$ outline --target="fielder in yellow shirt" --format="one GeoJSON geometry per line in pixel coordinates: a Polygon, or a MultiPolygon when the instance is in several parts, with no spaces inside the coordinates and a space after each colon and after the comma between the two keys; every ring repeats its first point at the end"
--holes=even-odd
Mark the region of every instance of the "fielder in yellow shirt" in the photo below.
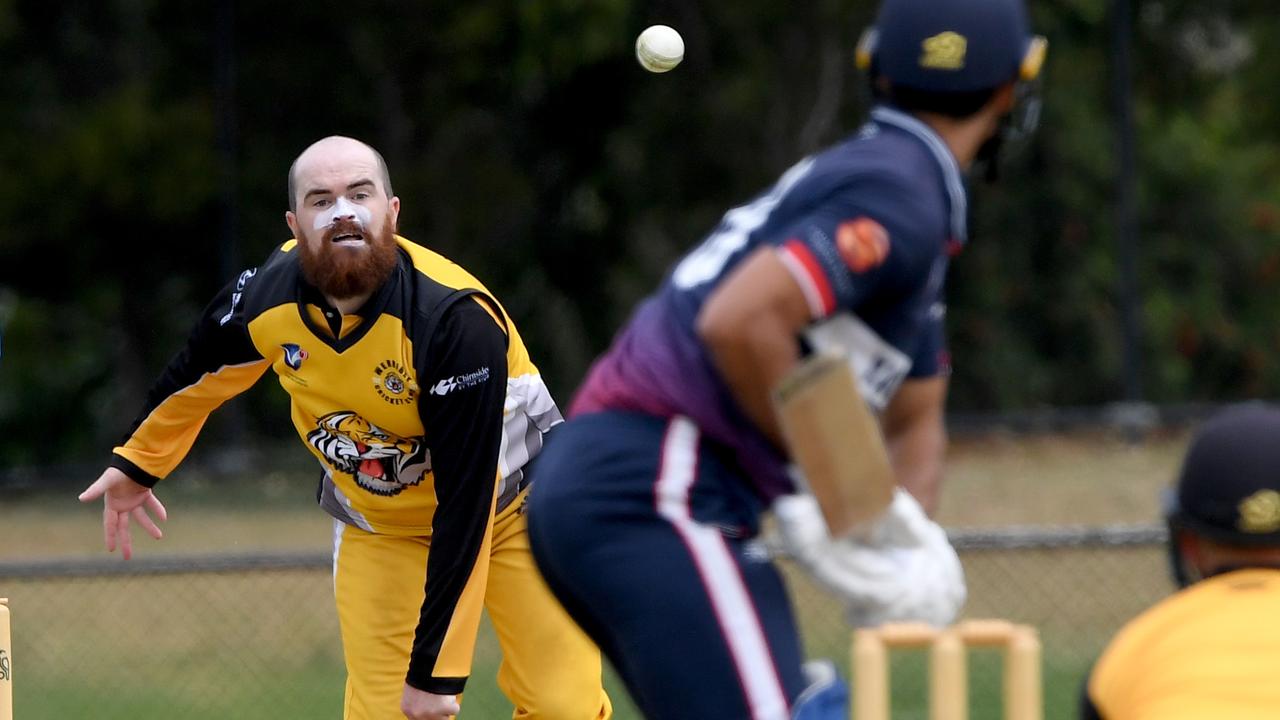
{"type": "Polygon", "coordinates": [[[1177,486],[1168,499],[1167,515],[1170,527],[1170,555],[1174,577],[1184,588],[1125,625],[1099,659],[1087,681],[1080,716],[1086,720],[1258,720],[1280,718],[1280,413],[1280,407],[1256,404],[1231,408],[1208,422],[1192,442],[1177,486]]]}
{"type": "Polygon", "coordinates": [[[384,160],[373,148],[351,138],[329,137],[300,154],[290,171],[288,225],[296,238],[277,248],[260,267],[242,272],[208,307],[184,349],[162,373],[125,442],[115,449],[109,469],[80,496],[83,502],[105,497],[104,528],[107,548],[131,556],[130,521],[158,539],[166,510],[150,489],[186,456],[210,412],[272,369],[291,398],[293,425],[324,470],[318,502],[334,518],[335,592],[348,674],[344,714],[346,720],[442,720],[455,714],[470,668],[481,608],[487,609],[505,653],[497,682],[515,706],[515,717],[589,720],[611,716],[610,701],[602,689],[600,654],[549,594],[529,555],[524,514],[525,464],[540,451],[543,435],[562,418],[506,311],[477,279],[448,260],[395,234],[399,207],[384,160]]]}

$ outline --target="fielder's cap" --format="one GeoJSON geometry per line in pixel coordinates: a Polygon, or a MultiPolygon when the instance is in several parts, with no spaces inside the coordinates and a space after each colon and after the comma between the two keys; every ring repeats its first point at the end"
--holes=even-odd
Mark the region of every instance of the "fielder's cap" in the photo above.
{"type": "Polygon", "coordinates": [[[1047,52],[1047,40],[1030,32],[1024,0],[884,0],[875,25],[862,35],[857,52],[858,65],[888,78],[893,85],[934,92],[966,92],[990,89],[1015,79],[1033,80],[1038,76],[1047,52]]]}
{"type": "Polygon", "coordinates": [[[1177,485],[1173,492],[1168,510],[1170,521],[1208,539],[1230,544],[1255,546],[1280,545],[1280,407],[1261,402],[1230,407],[1206,422],[1196,434],[1186,455],[1177,485]]]}

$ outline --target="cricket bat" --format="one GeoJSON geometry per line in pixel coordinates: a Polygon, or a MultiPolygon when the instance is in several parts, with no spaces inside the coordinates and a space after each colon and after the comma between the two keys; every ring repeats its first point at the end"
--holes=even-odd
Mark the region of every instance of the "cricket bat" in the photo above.
{"type": "Polygon", "coordinates": [[[792,458],[803,472],[810,490],[816,499],[833,538],[848,537],[861,525],[879,516],[892,502],[896,481],[877,421],[863,399],[847,358],[832,354],[814,354],[802,360],[779,384],[774,393],[774,404],[784,438],[792,458]]]}

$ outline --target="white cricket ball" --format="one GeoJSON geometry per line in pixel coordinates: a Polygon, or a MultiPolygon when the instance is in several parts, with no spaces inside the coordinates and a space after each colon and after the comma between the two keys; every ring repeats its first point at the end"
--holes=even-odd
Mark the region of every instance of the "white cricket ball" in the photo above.
{"type": "Polygon", "coordinates": [[[650,72],[659,73],[667,72],[677,66],[683,58],[685,49],[683,39],[675,29],[665,25],[655,25],[647,28],[639,36],[636,43],[636,54],[640,65],[650,72]]]}

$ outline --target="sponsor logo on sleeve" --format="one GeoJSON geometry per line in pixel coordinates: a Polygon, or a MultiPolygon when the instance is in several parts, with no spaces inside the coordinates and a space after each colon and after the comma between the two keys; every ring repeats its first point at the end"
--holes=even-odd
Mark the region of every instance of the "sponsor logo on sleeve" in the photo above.
{"type": "Polygon", "coordinates": [[[487,381],[490,375],[490,369],[486,366],[471,372],[442,379],[430,388],[431,395],[443,396],[455,391],[465,389],[479,385],[487,381]]]}
{"type": "Polygon", "coordinates": [[[220,318],[219,325],[225,325],[230,321],[237,309],[241,301],[244,290],[248,282],[256,273],[258,269],[254,268],[243,271],[237,279],[236,288],[232,295],[230,307],[225,315],[220,318]]]}
{"type": "Polygon", "coordinates": [[[888,257],[890,246],[888,231],[876,221],[866,217],[860,217],[845,222],[838,226],[836,232],[836,245],[846,265],[856,273],[864,273],[883,264],[888,257]]]}

